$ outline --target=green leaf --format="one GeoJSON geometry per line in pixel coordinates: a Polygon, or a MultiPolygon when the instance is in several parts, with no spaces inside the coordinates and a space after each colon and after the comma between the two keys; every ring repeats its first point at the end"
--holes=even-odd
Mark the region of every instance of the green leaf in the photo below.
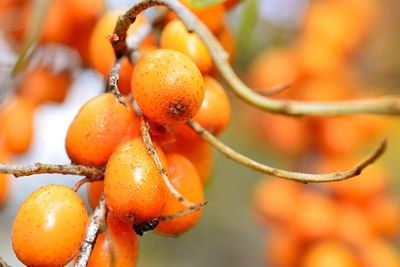
{"type": "Polygon", "coordinates": [[[190,6],[196,8],[205,8],[205,7],[221,3],[225,0],[191,0],[190,2],[190,6]]]}
{"type": "Polygon", "coordinates": [[[51,0],[35,0],[33,3],[32,16],[32,20],[30,26],[25,34],[22,47],[17,60],[13,68],[12,73],[13,76],[17,75],[21,70],[23,70],[33,53],[36,47],[41,31],[44,20],[45,20],[47,11],[51,0]]]}
{"type": "Polygon", "coordinates": [[[259,0],[248,0],[244,2],[242,15],[237,36],[238,51],[247,50],[251,47],[253,31],[257,22],[258,18],[258,8],[259,0]]]}

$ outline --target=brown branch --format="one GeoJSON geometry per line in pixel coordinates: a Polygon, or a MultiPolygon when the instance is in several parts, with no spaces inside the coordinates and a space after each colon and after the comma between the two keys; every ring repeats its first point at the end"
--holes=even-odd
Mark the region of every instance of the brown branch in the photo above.
{"type": "Polygon", "coordinates": [[[158,170],[161,175],[163,180],[171,194],[181,203],[186,207],[189,208],[199,205],[188,200],[175,189],[168,178],[168,174],[161,161],[158,155],[149,132],[149,124],[141,114],[141,121],[140,125],[141,133],[142,137],[147,149],[153,160],[158,170]]]}
{"type": "Polygon", "coordinates": [[[84,178],[82,179],[75,183],[75,184],[72,189],[73,191],[77,192],[80,188],[80,187],[86,183],[91,182],[92,182],[92,180],[88,178],[84,178]]]}
{"type": "Polygon", "coordinates": [[[367,157],[360,163],[351,169],[346,171],[341,171],[324,174],[312,174],[288,171],[268,166],[253,160],[239,153],[222,143],[214,136],[195,121],[191,120],[187,124],[206,141],[227,157],[245,166],[261,172],[267,174],[286,179],[305,183],[312,182],[318,183],[323,182],[341,181],[358,175],[369,165],[376,161],[385,151],[387,144],[386,140],[383,141],[376,150],[367,157]]]}
{"type": "Polygon", "coordinates": [[[190,207],[187,209],[182,211],[175,214],[170,215],[166,215],[158,217],[159,220],[162,221],[166,221],[176,219],[182,217],[199,210],[205,206],[208,202],[206,201],[202,202],[197,205],[190,207]]]}
{"type": "Polygon", "coordinates": [[[98,236],[98,235],[106,230],[106,224],[107,208],[105,198],[103,194],[96,208],[93,213],[92,217],[88,226],[86,232],[85,238],[81,246],[79,255],[76,262],[74,266],[77,267],[86,267],[98,236]]]}
{"type": "Polygon", "coordinates": [[[0,267],[9,267],[11,266],[7,264],[4,259],[0,257],[0,267]]]}
{"type": "Polygon", "coordinates": [[[127,107],[125,100],[119,90],[118,86],[120,67],[121,69],[121,64],[122,58],[117,58],[113,66],[109,75],[109,85],[107,88],[108,91],[114,94],[114,95],[118,100],[118,101],[126,107],[127,107]]]}
{"type": "Polygon", "coordinates": [[[234,72],[228,61],[228,56],[222,46],[217,39],[200,20],[195,17],[188,9],[177,0],[144,0],[134,5],[124,14],[118,20],[114,32],[117,37],[112,42],[117,59],[127,53],[127,46],[125,41],[128,28],[135,20],[137,15],[152,6],[161,5],[165,6],[176,13],[179,18],[185,25],[188,31],[196,33],[202,40],[208,49],[216,67],[227,85],[243,100],[254,106],[269,112],[295,116],[309,115],[320,116],[332,116],[365,113],[375,114],[400,115],[400,97],[385,97],[369,99],[347,101],[335,102],[305,102],[290,100],[281,100],[268,98],[257,93],[243,83],[234,72]]]}
{"type": "Polygon", "coordinates": [[[36,163],[28,165],[6,164],[0,164],[0,173],[12,174],[16,177],[27,176],[38,174],[56,174],[84,176],[88,178],[92,181],[102,180],[104,177],[104,171],[99,168],[82,165],[67,165],[51,164],[36,163]]]}

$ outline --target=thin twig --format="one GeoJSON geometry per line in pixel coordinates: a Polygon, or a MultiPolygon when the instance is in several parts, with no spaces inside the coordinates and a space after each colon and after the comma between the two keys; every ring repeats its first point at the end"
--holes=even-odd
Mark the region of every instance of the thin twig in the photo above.
{"type": "Polygon", "coordinates": [[[125,100],[119,90],[118,85],[119,77],[119,73],[121,68],[121,64],[122,58],[117,58],[111,70],[109,77],[109,85],[107,88],[107,90],[114,94],[114,95],[118,100],[118,101],[126,107],[127,107],[125,100]]]}
{"type": "Polygon", "coordinates": [[[273,88],[258,90],[257,91],[260,95],[265,96],[270,96],[275,95],[284,91],[289,88],[292,84],[293,83],[288,83],[284,84],[277,86],[273,88]]]}
{"type": "Polygon", "coordinates": [[[390,97],[390,96],[378,98],[337,102],[304,102],[300,101],[272,99],[261,95],[257,93],[243,83],[234,72],[228,61],[228,55],[217,39],[208,29],[196,16],[177,0],[144,0],[134,5],[118,19],[114,32],[117,37],[112,42],[113,47],[117,58],[126,54],[127,50],[127,46],[125,41],[128,28],[135,20],[137,15],[152,6],[161,5],[165,6],[176,13],[179,18],[185,25],[188,31],[196,33],[202,40],[208,49],[216,67],[227,85],[243,100],[256,107],[270,112],[295,116],[309,115],[320,116],[333,116],[364,113],[377,114],[400,115],[400,97],[390,97]]]}
{"type": "Polygon", "coordinates": [[[171,183],[168,177],[168,174],[161,161],[158,155],[149,132],[149,124],[141,114],[141,121],[140,125],[141,133],[143,140],[149,153],[153,159],[159,172],[161,175],[163,180],[171,194],[180,202],[186,207],[188,208],[199,205],[188,200],[175,189],[171,183]]]}
{"type": "Polygon", "coordinates": [[[205,206],[208,202],[206,201],[203,202],[195,206],[189,207],[189,208],[175,214],[170,215],[160,216],[158,219],[161,221],[166,221],[176,219],[182,217],[199,210],[205,206]]]}
{"type": "Polygon", "coordinates": [[[74,266],[77,267],[86,267],[88,262],[97,238],[99,234],[106,230],[106,221],[107,211],[106,202],[103,194],[96,208],[93,213],[91,220],[87,228],[85,238],[81,246],[79,255],[76,262],[74,266]]]}
{"type": "Polygon", "coordinates": [[[385,151],[387,144],[386,140],[382,141],[378,148],[361,162],[350,170],[346,171],[341,171],[324,174],[312,174],[288,171],[268,166],[253,160],[235,151],[221,142],[214,136],[195,121],[191,120],[186,124],[189,126],[196,132],[206,141],[227,157],[243,165],[266,174],[290,180],[298,181],[304,183],[313,182],[317,183],[324,182],[341,181],[358,175],[369,165],[376,161],[385,151]]]}
{"type": "Polygon", "coordinates": [[[27,176],[38,174],[54,174],[54,173],[66,175],[73,175],[84,176],[88,178],[92,181],[96,181],[104,179],[104,171],[99,168],[82,165],[67,165],[51,164],[35,163],[29,165],[7,164],[0,164],[0,173],[12,174],[16,177],[27,176]]]}
{"type": "Polygon", "coordinates": [[[2,260],[4,259],[0,257],[0,267],[10,267],[10,265],[9,265],[4,261],[6,260],[2,260]]]}
{"type": "Polygon", "coordinates": [[[87,178],[83,178],[85,179],[82,179],[75,183],[75,184],[72,189],[73,190],[76,192],[80,189],[80,187],[86,183],[91,182],[91,179],[87,178]]]}

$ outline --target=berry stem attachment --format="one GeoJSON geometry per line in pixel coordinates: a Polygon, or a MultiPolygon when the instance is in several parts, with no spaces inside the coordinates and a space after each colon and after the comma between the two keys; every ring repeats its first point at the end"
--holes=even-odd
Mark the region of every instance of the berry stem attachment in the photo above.
{"type": "Polygon", "coordinates": [[[237,152],[221,142],[214,136],[195,121],[191,120],[186,123],[206,141],[228,158],[233,160],[245,166],[260,172],[281,178],[305,183],[312,182],[317,183],[338,181],[345,180],[358,175],[369,165],[376,161],[384,152],[388,142],[384,139],[379,146],[373,152],[357,165],[351,169],[346,171],[340,171],[324,174],[312,174],[288,171],[268,166],[251,159],[237,152]]]}
{"type": "Polygon", "coordinates": [[[87,178],[84,178],[82,179],[75,183],[75,184],[72,189],[73,190],[76,192],[78,192],[78,191],[82,185],[84,185],[86,183],[91,182],[91,179],[87,178]]]}
{"type": "Polygon", "coordinates": [[[306,115],[319,116],[333,116],[366,113],[373,114],[400,115],[400,97],[393,96],[336,102],[306,102],[290,100],[279,100],[266,97],[257,93],[243,83],[233,70],[228,61],[228,55],[217,39],[199,19],[189,10],[177,0],[143,0],[134,5],[118,19],[114,34],[118,37],[111,41],[117,58],[121,57],[127,53],[127,46],[126,41],[127,31],[130,25],[135,22],[136,16],[145,10],[153,6],[162,5],[173,11],[185,25],[188,31],[196,33],[201,39],[207,47],[216,67],[225,83],[244,101],[258,108],[269,112],[293,116],[302,116],[306,115]]]}
{"type": "Polygon", "coordinates": [[[52,174],[54,173],[66,175],[71,175],[84,176],[90,179],[90,181],[96,181],[104,179],[104,171],[99,168],[82,165],[69,165],[51,164],[35,163],[28,165],[6,164],[0,164],[0,173],[12,174],[16,177],[27,176],[38,174],[52,174]]]}
{"type": "Polygon", "coordinates": [[[74,267],[86,267],[87,265],[98,235],[106,230],[107,224],[106,225],[107,208],[105,198],[103,194],[96,208],[93,213],[92,217],[86,231],[85,237],[80,249],[80,252],[74,267]]]}
{"type": "Polygon", "coordinates": [[[143,115],[141,115],[140,129],[142,137],[147,149],[153,160],[158,170],[161,175],[163,180],[171,194],[184,206],[189,209],[194,207],[199,205],[188,200],[175,189],[168,178],[168,174],[166,170],[162,164],[152,141],[149,131],[149,125],[143,115]]]}

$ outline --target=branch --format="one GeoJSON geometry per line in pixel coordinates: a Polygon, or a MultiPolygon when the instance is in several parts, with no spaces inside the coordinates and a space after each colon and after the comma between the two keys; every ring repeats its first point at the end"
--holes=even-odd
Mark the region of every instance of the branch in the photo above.
{"type": "Polygon", "coordinates": [[[99,168],[82,165],[67,165],[51,164],[35,163],[28,165],[6,164],[0,164],[0,173],[12,174],[16,177],[27,176],[38,174],[52,174],[54,173],[66,175],[73,175],[84,176],[88,178],[92,181],[96,181],[104,179],[104,171],[99,168]]]}
{"type": "Polygon", "coordinates": [[[111,70],[109,77],[109,85],[107,89],[107,91],[111,92],[118,100],[118,101],[126,107],[127,107],[125,100],[119,90],[118,85],[119,77],[119,73],[121,68],[121,64],[122,58],[117,58],[111,70]]]}
{"type": "Polygon", "coordinates": [[[205,140],[227,157],[245,166],[261,172],[267,174],[286,179],[305,183],[312,182],[318,183],[323,182],[341,181],[358,175],[369,165],[376,161],[385,151],[387,144],[386,140],[382,141],[378,148],[360,163],[348,171],[341,171],[324,174],[312,174],[288,171],[268,166],[253,160],[235,151],[221,142],[214,136],[195,121],[192,120],[186,123],[189,126],[205,140]]]}
{"type": "Polygon", "coordinates": [[[282,100],[272,99],[261,95],[255,92],[241,81],[235,73],[229,63],[227,54],[217,39],[196,16],[177,0],[144,0],[134,5],[124,14],[118,20],[114,32],[117,37],[112,43],[117,59],[127,53],[127,46],[125,41],[128,28],[135,20],[137,15],[152,6],[161,5],[165,6],[176,13],[179,18],[185,25],[188,31],[196,33],[202,40],[208,49],[216,67],[227,85],[243,100],[254,106],[269,112],[295,116],[307,115],[322,116],[333,116],[363,113],[395,115],[400,115],[400,97],[385,97],[370,99],[348,101],[336,102],[305,102],[289,100],[282,100]]]}
{"type": "Polygon", "coordinates": [[[106,227],[106,222],[107,210],[106,203],[104,195],[102,196],[95,210],[94,209],[93,215],[87,228],[85,238],[81,246],[79,255],[75,264],[74,267],[86,267],[98,236],[100,233],[105,231],[106,227]]]}
{"type": "Polygon", "coordinates": [[[161,175],[163,180],[171,194],[180,202],[187,208],[191,208],[199,205],[192,202],[188,200],[175,189],[168,178],[168,174],[166,170],[163,166],[152,141],[149,131],[149,124],[141,114],[141,121],[140,125],[141,133],[143,140],[149,153],[153,159],[154,163],[155,163],[158,170],[161,175]]]}
{"type": "Polygon", "coordinates": [[[10,267],[3,259],[3,258],[0,257],[0,267],[10,267]]]}

